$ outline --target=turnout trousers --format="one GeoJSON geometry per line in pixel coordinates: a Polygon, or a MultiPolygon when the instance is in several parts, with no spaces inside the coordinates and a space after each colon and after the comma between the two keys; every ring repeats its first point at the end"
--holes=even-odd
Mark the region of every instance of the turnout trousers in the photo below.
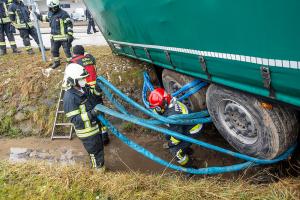
{"type": "Polygon", "coordinates": [[[16,45],[15,39],[13,33],[11,31],[11,23],[3,23],[5,24],[0,24],[0,48],[2,49],[6,49],[5,36],[5,34],[8,39],[11,47],[15,47],[16,45]]]}
{"type": "Polygon", "coordinates": [[[19,29],[21,38],[23,39],[23,43],[27,51],[32,49],[30,41],[30,37],[29,37],[30,35],[39,46],[39,42],[37,32],[35,27],[29,27],[31,28],[23,29],[19,29]]]}
{"type": "Polygon", "coordinates": [[[87,33],[90,33],[91,31],[91,29],[92,27],[94,34],[96,31],[95,23],[93,19],[89,19],[88,22],[87,33]]]}
{"type": "Polygon", "coordinates": [[[176,145],[170,145],[169,150],[172,156],[173,156],[177,159],[176,160],[181,166],[190,167],[192,161],[191,160],[189,154],[191,152],[189,152],[191,144],[185,141],[180,141],[180,143],[176,145]]]}
{"type": "Polygon", "coordinates": [[[104,164],[104,151],[101,133],[98,134],[84,138],[80,138],[86,150],[89,154],[91,161],[92,167],[95,168],[99,168],[103,166],[104,164]]]}
{"type": "Polygon", "coordinates": [[[71,49],[72,43],[67,40],[56,40],[56,41],[52,39],[51,40],[51,52],[54,62],[60,60],[59,55],[59,50],[61,46],[62,46],[68,62],[69,61],[70,61],[72,56],[71,55],[71,49]]]}

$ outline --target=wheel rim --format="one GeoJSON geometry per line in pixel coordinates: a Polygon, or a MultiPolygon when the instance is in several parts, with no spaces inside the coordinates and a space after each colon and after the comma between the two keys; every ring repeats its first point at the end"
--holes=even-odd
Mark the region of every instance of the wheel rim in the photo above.
{"type": "MultiPolygon", "coordinates": [[[[178,83],[173,81],[170,81],[169,84],[169,92],[172,93],[176,92],[177,91],[181,88],[183,87],[178,83]]],[[[193,106],[189,98],[185,99],[181,101],[183,103],[189,108],[193,110],[193,106]]],[[[185,94],[187,92],[183,92],[180,94],[182,94],[181,96],[185,94]]]]}
{"type": "Polygon", "coordinates": [[[244,107],[238,103],[234,101],[229,99],[225,99],[225,100],[220,101],[218,105],[218,115],[220,119],[219,119],[222,124],[227,130],[229,134],[237,139],[241,142],[245,144],[253,144],[257,141],[258,137],[258,131],[254,118],[248,110],[244,107]]]}

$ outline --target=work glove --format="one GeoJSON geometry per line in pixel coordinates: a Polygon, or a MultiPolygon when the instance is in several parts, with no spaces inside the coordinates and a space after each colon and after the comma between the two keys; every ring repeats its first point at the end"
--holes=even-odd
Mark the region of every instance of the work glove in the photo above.
{"type": "Polygon", "coordinates": [[[91,116],[94,118],[98,118],[96,117],[102,113],[97,109],[95,108],[97,107],[94,107],[91,112],[91,116]]]}
{"type": "Polygon", "coordinates": [[[102,132],[102,141],[104,146],[105,144],[105,146],[109,144],[110,140],[108,134],[108,132],[102,132]]]}
{"type": "Polygon", "coordinates": [[[102,91],[102,89],[98,86],[100,85],[96,84],[95,87],[96,92],[101,93],[102,91]]]}
{"type": "Polygon", "coordinates": [[[41,18],[43,18],[41,14],[40,14],[35,11],[33,12],[37,19],[41,21],[43,21],[43,19],[41,18]]]}

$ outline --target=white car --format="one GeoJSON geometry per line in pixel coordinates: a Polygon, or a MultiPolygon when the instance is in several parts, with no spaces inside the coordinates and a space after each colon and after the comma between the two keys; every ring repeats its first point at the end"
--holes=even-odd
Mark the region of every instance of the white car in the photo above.
{"type": "Polygon", "coordinates": [[[76,8],[71,14],[71,18],[75,21],[85,21],[86,19],[85,13],[83,8],[76,8]]]}

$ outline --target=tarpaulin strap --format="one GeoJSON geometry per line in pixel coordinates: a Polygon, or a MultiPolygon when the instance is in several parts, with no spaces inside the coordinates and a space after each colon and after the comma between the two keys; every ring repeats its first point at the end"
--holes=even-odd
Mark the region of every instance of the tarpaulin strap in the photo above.
{"type": "MultiPolygon", "coordinates": [[[[211,118],[207,115],[206,118],[200,118],[196,116],[199,115],[203,115],[203,113],[209,114],[205,111],[198,112],[191,114],[179,114],[175,120],[171,117],[166,117],[159,115],[139,104],[127,96],[115,87],[103,77],[99,76],[97,79],[97,84],[98,84],[100,88],[106,88],[103,91],[107,97],[111,98],[112,96],[113,95],[106,89],[110,89],[116,95],[136,109],[142,112],[150,117],[168,124],[189,125],[194,125],[200,123],[206,123],[211,122],[211,118]]],[[[120,103],[113,98],[114,102],[112,102],[117,109],[122,110],[123,114],[125,112],[127,113],[126,109],[120,103]]]]}
{"type": "MultiPolygon", "coordinates": [[[[98,117],[102,124],[108,127],[111,132],[123,142],[133,149],[137,151],[152,160],[156,162],[172,169],[194,174],[214,174],[237,171],[256,165],[261,164],[271,164],[286,159],[295,149],[296,145],[292,146],[289,150],[277,158],[272,160],[267,160],[255,158],[247,155],[235,152],[210,144],[184,135],[149,123],[149,122],[158,121],[162,124],[168,123],[168,121],[172,120],[177,121],[177,125],[183,122],[187,123],[187,120],[182,120],[184,117],[184,115],[176,115],[172,118],[165,118],[157,114],[156,120],[149,120],[137,117],[131,114],[123,114],[115,111],[100,104],[95,107],[101,112],[136,124],[162,133],[168,135],[172,136],[181,140],[193,143],[197,145],[239,158],[246,160],[246,162],[229,166],[214,167],[200,168],[201,169],[185,168],[180,166],[174,165],[156,156],[149,151],[130,140],[122,134],[113,126],[100,114],[98,117]]],[[[102,90],[106,94],[110,94],[109,89],[114,92],[120,97],[134,107],[148,115],[152,117],[153,112],[149,111],[138,104],[122,93],[111,84],[107,80],[102,77],[98,77],[97,83],[102,90]]],[[[206,116],[206,111],[203,112],[188,114],[185,117],[190,120],[199,115],[206,116]]],[[[115,98],[113,102],[118,102],[115,98]]],[[[117,106],[113,103],[117,108],[117,106]]]]}
{"type": "Polygon", "coordinates": [[[149,91],[153,91],[154,89],[154,88],[150,80],[150,78],[147,72],[145,72],[143,73],[144,79],[143,88],[142,92],[143,102],[146,107],[146,108],[150,108],[149,101],[148,103],[147,96],[147,92],[149,91]]]}

